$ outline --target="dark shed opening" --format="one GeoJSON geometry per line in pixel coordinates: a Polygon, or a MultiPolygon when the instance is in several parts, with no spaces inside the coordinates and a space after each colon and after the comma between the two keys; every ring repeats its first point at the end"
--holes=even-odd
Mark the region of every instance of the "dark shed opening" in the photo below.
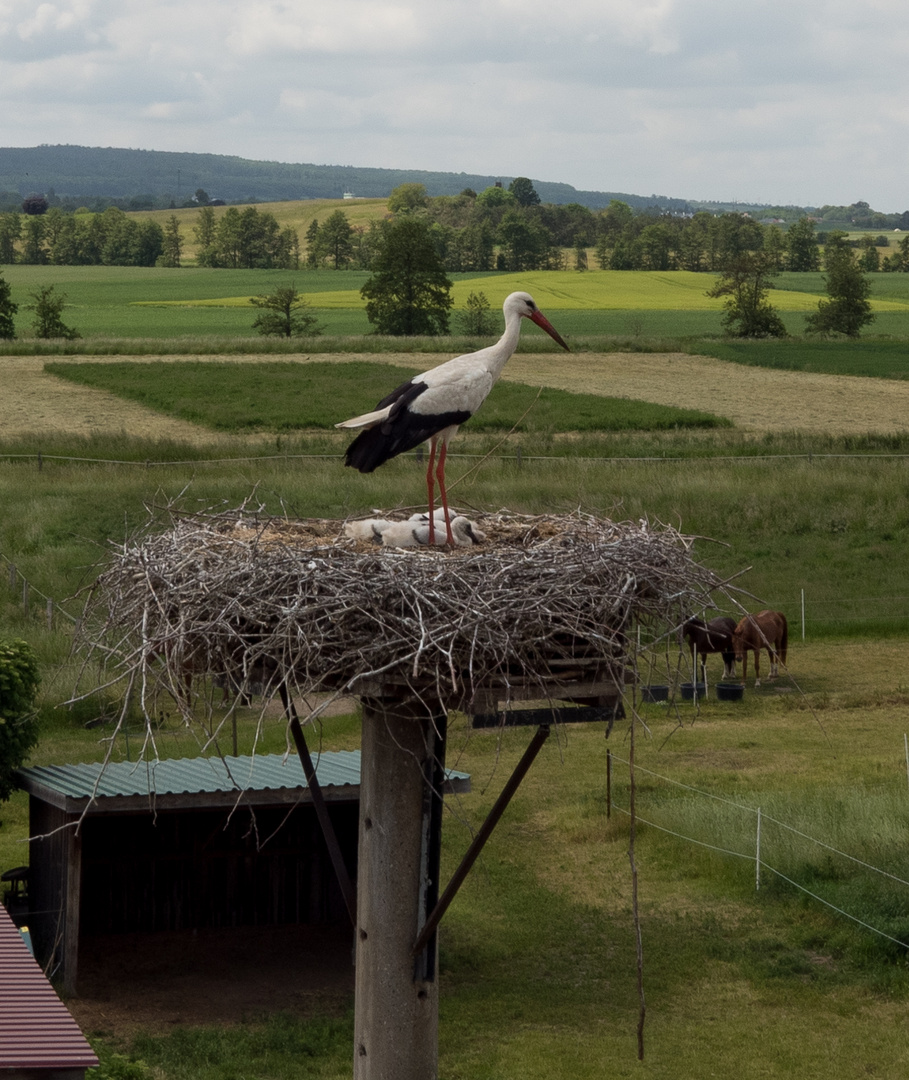
{"type": "MultiPolygon", "coordinates": [[[[29,879],[30,925],[37,958],[48,972],[61,979],[65,993],[75,994],[79,948],[94,935],[286,924],[336,924],[349,918],[299,760],[278,754],[253,757],[180,759],[149,762],[34,767],[20,771],[20,782],[30,795],[31,862],[29,879]]],[[[360,753],[354,751],[319,754],[316,773],[349,875],[356,879],[359,808],[360,753]]],[[[464,773],[451,773],[447,790],[469,790],[469,780],[464,773]]]]}

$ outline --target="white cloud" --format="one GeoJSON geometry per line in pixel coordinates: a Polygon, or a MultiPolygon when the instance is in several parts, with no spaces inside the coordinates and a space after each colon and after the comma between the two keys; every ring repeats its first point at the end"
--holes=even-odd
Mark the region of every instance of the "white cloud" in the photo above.
{"type": "Polygon", "coordinates": [[[312,53],[337,56],[362,54],[405,53],[428,43],[430,29],[407,4],[372,3],[361,0],[343,0],[322,6],[281,3],[272,0],[245,6],[234,20],[225,40],[228,48],[240,57],[262,57],[312,53]]]}
{"type": "Polygon", "coordinates": [[[473,0],[254,0],[247,4],[197,0],[191,5],[130,0],[0,0],[0,99],[7,145],[67,142],[223,153],[260,158],[532,176],[602,190],[808,203],[865,200],[883,210],[909,207],[909,76],[905,59],[909,14],[903,0],[830,0],[819,9],[814,0],[576,0],[560,7],[547,0],[487,0],[480,11],[473,0]]]}

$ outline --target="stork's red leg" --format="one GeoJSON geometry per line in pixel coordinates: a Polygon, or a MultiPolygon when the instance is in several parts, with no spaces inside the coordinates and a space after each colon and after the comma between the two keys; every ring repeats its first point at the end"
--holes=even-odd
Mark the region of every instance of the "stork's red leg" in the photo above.
{"type": "MultiPolygon", "coordinates": [[[[429,544],[431,547],[434,543],[434,478],[433,474],[435,459],[437,439],[433,438],[430,442],[429,462],[426,476],[428,493],[429,535],[429,544]]],[[[443,444],[443,456],[445,448],[443,444]]]]}
{"type": "MultiPolygon", "coordinates": [[[[446,527],[447,541],[453,547],[455,543],[451,526],[451,520],[448,506],[447,493],[444,475],[444,468],[447,451],[447,442],[443,442],[439,457],[438,466],[436,472],[436,477],[438,481],[446,527]]],[[[430,538],[430,543],[433,543],[432,532],[430,538]]]]}

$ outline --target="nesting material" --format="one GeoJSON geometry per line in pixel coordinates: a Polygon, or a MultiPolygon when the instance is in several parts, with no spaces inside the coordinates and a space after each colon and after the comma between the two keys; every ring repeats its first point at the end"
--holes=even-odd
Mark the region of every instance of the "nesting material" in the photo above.
{"type": "Polygon", "coordinates": [[[227,675],[236,687],[255,681],[275,689],[285,678],[294,692],[375,693],[383,685],[410,687],[451,707],[466,708],[480,686],[538,686],[542,697],[553,684],[573,679],[623,679],[635,649],[635,625],[646,624],[649,641],[674,631],[691,612],[704,609],[723,582],[693,559],[690,541],[670,527],[644,521],[619,523],[585,514],[526,516],[503,513],[473,516],[483,543],[453,548],[393,548],[348,536],[343,521],[291,521],[238,512],[171,516],[166,523],[152,520],[139,538],[121,545],[98,579],[87,605],[85,632],[89,655],[103,654],[121,676],[134,679],[156,666],[165,670],[171,688],[184,686],[195,673],[227,675]]]}

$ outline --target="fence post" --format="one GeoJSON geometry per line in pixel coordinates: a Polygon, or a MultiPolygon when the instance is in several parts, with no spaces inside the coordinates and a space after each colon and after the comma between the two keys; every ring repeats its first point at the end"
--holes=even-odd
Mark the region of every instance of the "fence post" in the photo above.
{"type": "Polygon", "coordinates": [[[24,613],[26,617],[29,615],[29,584],[27,579],[23,579],[22,594],[22,601],[24,613]]]}
{"type": "Polygon", "coordinates": [[[907,773],[907,782],[909,782],[909,736],[904,732],[904,746],[906,759],[907,773]]]}
{"type": "Polygon", "coordinates": [[[806,633],[805,622],[805,591],[803,587],[801,590],[801,627],[802,639],[804,642],[806,633]]]}
{"type": "Polygon", "coordinates": [[[611,816],[611,758],[612,760],[611,750],[607,750],[606,767],[606,790],[607,812],[607,821],[611,816]]]}
{"type": "Polygon", "coordinates": [[[761,808],[758,806],[757,813],[756,848],[756,891],[759,891],[760,887],[761,846],[761,808]]]}
{"type": "Polygon", "coordinates": [[[47,628],[49,631],[53,629],[53,610],[54,606],[52,598],[48,598],[46,601],[46,620],[47,628]]]}

